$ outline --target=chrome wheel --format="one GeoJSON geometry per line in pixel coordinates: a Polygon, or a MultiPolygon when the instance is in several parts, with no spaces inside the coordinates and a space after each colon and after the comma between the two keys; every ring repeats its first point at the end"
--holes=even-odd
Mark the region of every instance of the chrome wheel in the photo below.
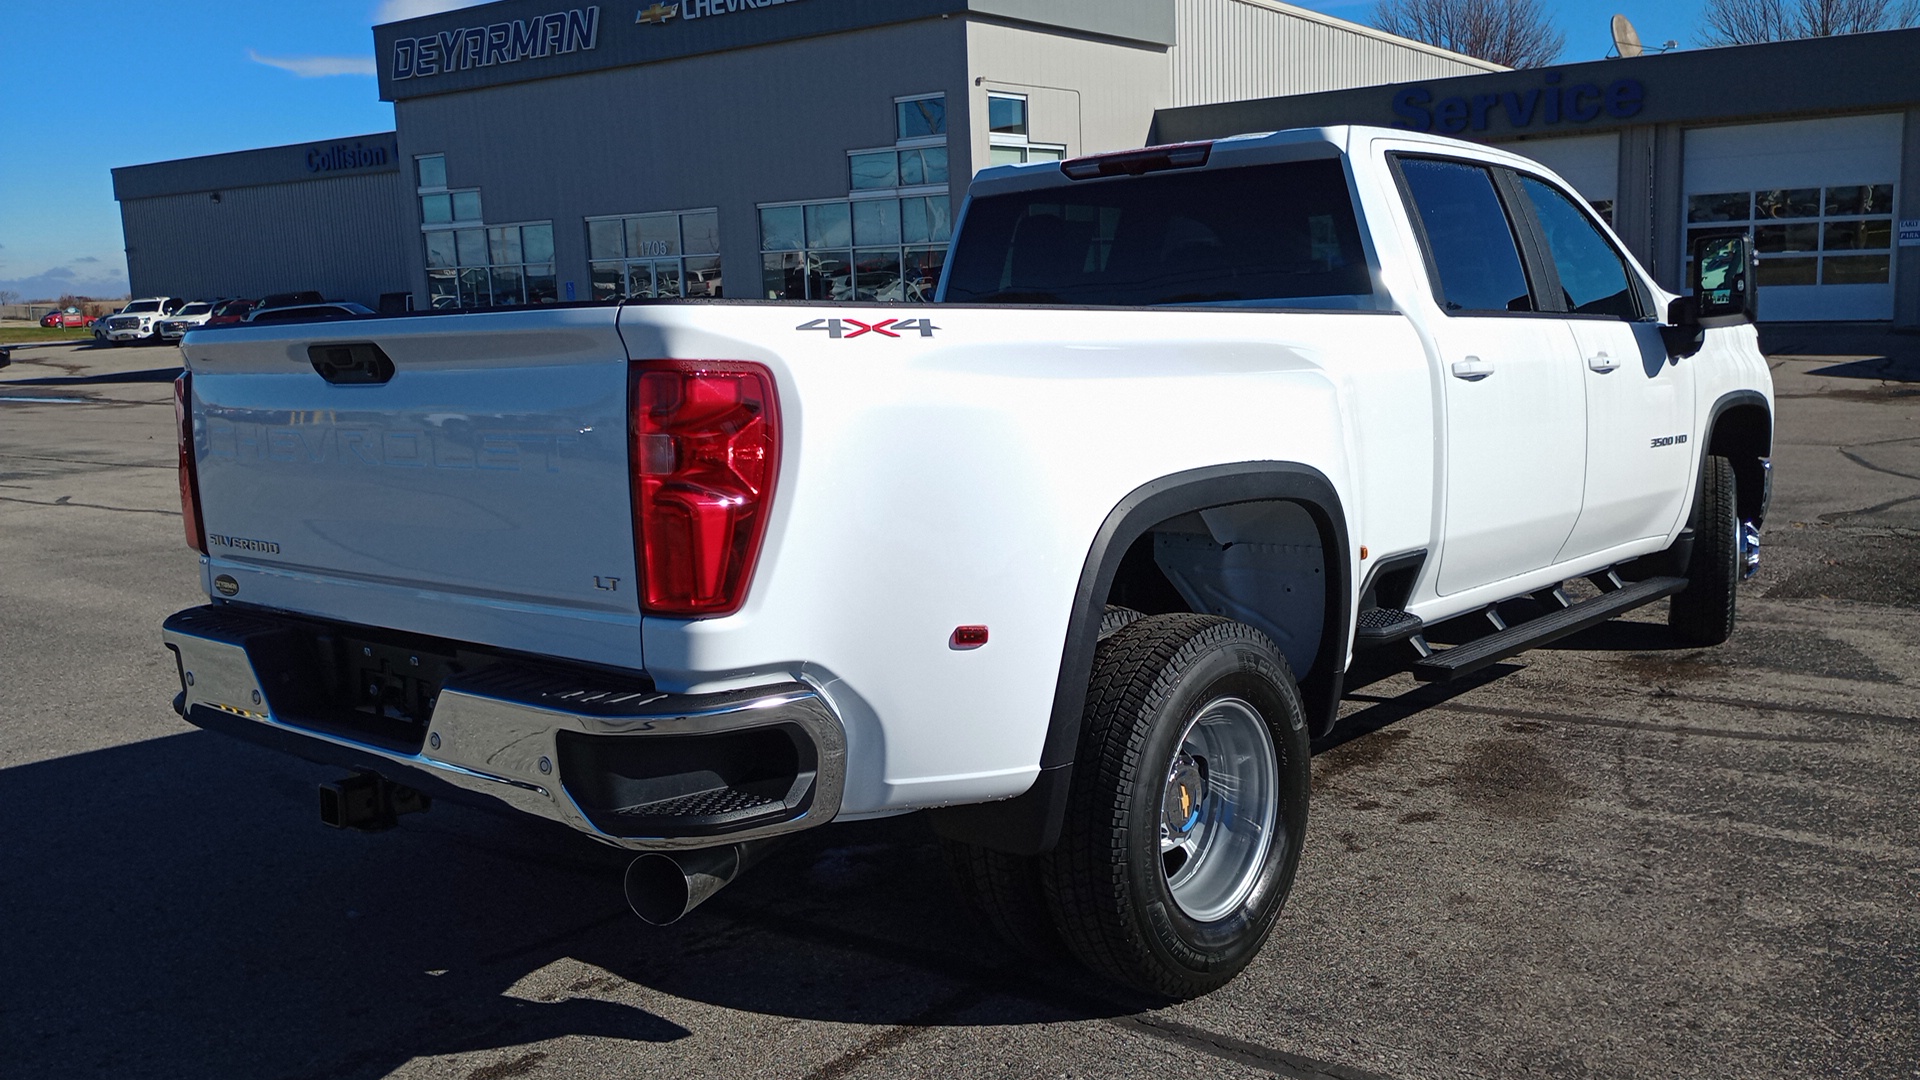
{"type": "Polygon", "coordinates": [[[1237,910],[1258,881],[1270,847],[1279,799],[1279,778],[1274,743],[1266,721],[1254,707],[1239,698],[1223,697],[1209,702],[1186,728],[1167,767],[1160,827],[1160,856],[1173,900],[1187,916],[1199,922],[1213,922],[1237,910]]]}

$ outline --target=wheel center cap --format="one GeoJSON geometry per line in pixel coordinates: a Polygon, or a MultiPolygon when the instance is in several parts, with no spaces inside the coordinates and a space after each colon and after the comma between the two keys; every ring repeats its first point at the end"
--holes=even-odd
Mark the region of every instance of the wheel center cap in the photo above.
{"type": "Polygon", "coordinates": [[[1180,840],[1191,834],[1201,820],[1203,802],[1205,795],[1205,780],[1199,765],[1191,755],[1183,753],[1176,756],[1169,773],[1163,809],[1163,820],[1170,839],[1180,840]]]}

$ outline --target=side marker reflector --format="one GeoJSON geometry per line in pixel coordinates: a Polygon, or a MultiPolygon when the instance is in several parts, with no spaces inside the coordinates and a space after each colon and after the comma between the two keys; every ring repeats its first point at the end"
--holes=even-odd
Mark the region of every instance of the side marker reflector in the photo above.
{"type": "Polygon", "coordinates": [[[983,625],[966,625],[955,628],[950,641],[950,646],[955,649],[971,649],[983,646],[989,641],[989,628],[983,625]]]}

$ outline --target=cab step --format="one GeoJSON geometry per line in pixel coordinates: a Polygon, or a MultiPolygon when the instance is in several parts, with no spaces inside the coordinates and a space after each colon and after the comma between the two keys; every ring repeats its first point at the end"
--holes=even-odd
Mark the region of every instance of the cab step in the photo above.
{"type": "Polygon", "coordinates": [[[1379,648],[1404,642],[1421,634],[1426,627],[1420,618],[1401,609],[1371,608],[1360,613],[1356,622],[1353,647],[1363,650],[1379,648]]]}
{"type": "MultiPolygon", "coordinates": [[[[1599,595],[1468,643],[1436,651],[1414,663],[1410,670],[1421,681],[1442,681],[1469,674],[1515,654],[1555,641],[1662,598],[1678,593],[1687,586],[1686,578],[1662,576],[1627,584],[1620,584],[1599,595]]],[[[1611,578],[1602,587],[1619,582],[1617,578],[1611,578]]]]}

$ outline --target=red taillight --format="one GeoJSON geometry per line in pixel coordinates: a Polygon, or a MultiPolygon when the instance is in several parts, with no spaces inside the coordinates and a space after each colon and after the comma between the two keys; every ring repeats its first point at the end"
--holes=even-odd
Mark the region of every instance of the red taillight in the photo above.
{"type": "Polygon", "coordinates": [[[729,614],[742,605],[765,530],[779,464],[779,417],[773,377],[765,366],[747,362],[656,360],[633,364],[630,397],[634,527],[644,610],[658,615],[705,616],[729,614]]]}
{"type": "Polygon", "coordinates": [[[204,555],[207,548],[200,512],[191,409],[191,389],[190,372],[183,372],[174,382],[174,400],[178,453],[178,475],[185,536],[190,547],[204,555]]]}

